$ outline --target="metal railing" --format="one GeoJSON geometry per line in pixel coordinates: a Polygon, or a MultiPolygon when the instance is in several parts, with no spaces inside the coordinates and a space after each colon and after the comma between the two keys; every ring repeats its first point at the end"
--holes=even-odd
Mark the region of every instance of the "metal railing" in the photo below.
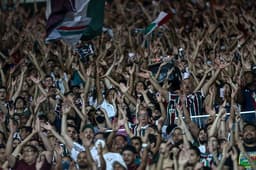
{"type": "MultiPolygon", "coordinates": [[[[254,123],[256,122],[256,110],[254,111],[248,111],[240,112],[241,117],[244,121],[254,123]]],[[[205,126],[207,120],[210,115],[198,115],[196,116],[192,116],[190,117],[192,121],[194,121],[200,128],[204,127],[204,124],[205,126]]],[[[226,113],[226,119],[228,119],[230,115],[230,113],[226,113]]],[[[178,118],[176,116],[176,122],[178,118]]]]}

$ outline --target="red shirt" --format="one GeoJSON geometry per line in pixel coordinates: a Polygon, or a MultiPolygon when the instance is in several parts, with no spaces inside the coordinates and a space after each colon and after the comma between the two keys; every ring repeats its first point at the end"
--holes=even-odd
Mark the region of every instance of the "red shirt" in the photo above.
{"type": "MultiPolygon", "coordinates": [[[[17,160],[15,165],[13,169],[14,170],[36,170],[36,163],[35,163],[31,165],[29,165],[22,160],[17,160]]],[[[51,165],[45,160],[41,169],[42,170],[47,170],[51,169],[51,165]]]]}
{"type": "Polygon", "coordinates": [[[139,166],[140,165],[133,164],[131,165],[127,165],[128,170],[136,170],[139,166]]]}

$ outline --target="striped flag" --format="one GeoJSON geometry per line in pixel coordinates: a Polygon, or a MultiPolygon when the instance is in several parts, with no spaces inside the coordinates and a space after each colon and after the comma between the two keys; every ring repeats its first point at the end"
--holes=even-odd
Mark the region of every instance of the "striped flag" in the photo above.
{"type": "Polygon", "coordinates": [[[55,40],[62,39],[68,44],[74,46],[77,44],[82,37],[87,40],[92,38],[101,33],[103,25],[105,0],[57,0],[59,1],[53,0],[47,0],[47,7],[46,11],[47,23],[47,33],[46,42],[54,41],[55,40]]]}
{"type": "Polygon", "coordinates": [[[172,14],[170,13],[168,13],[161,11],[157,18],[147,27],[145,29],[145,33],[144,31],[145,36],[147,36],[152,32],[158,27],[164,24],[171,18],[172,14]]]}

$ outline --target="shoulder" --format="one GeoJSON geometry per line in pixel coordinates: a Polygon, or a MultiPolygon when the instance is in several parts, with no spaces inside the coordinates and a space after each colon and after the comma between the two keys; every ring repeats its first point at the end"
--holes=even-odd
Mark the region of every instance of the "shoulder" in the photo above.
{"type": "Polygon", "coordinates": [[[82,145],[76,142],[73,142],[73,146],[72,151],[73,149],[80,152],[82,151],[85,151],[85,147],[82,145]]]}

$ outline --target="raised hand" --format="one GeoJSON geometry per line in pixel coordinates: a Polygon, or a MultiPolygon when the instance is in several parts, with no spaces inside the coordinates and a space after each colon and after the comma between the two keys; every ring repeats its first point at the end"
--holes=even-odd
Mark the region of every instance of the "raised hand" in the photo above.
{"type": "Polygon", "coordinates": [[[48,122],[44,123],[41,123],[41,127],[49,131],[53,129],[52,125],[48,122]]]}
{"type": "Polygon", "coordinates": [[[37,78],[31,75],[30,78],[35,84],[39,84],[41,80],[38,76],[37,78]]]}
{"type": "Polygon", "coordinates": [[[70,106],[66,103],[65,102],[62,106],[62,114],[63,114],[67,115],[70,111],[71,110],[71,106],[70,106]]]}
{"type": "Polygon", "coordinates": [[[39,105],[47,99],[47,96],[43,95],[42,95],[40,96],[36,99],[36,100],[35,104],[39,106],[39,105]]]}
{"type": "Polygon", "coordinates": [[[45,158],[46,160],[45,155],[41,155],[43,154],[39,155],[36,161],[36,170],[41,170],[41,168],[42,168],[45,161],[46,161],[45,158]]]}
{"type": "Polygon", "coordinates": [[[179,166],[180,166],[184,167],[188,162],[189,161],[189,157],[190,153],[189,155],[185,150],[181,150],[179,154],[178,162],[179,166]]]}
{"type": "Polygon", "coordinates": [[[54,149],[58,155],[62,156],[63,152],[64,152],[63,148],[59,145],[56,145],[54,149]]]}
{"type": "Polygon", "coordinates": [[[86,71],[86,76],[90,77],[89,76],[91,75],[92,71],[92,66],[90,64],[86,71]]]}
{"type": "Polygon", "coordinates": [[[237,161],[238,155],[237,149],[234,147],[232,147],[231,153],[230,153],[232,161],[235,162],[237,161]]]}
{"type": "Polygon", "coordinates": [[[129,87],[125,86],[125,84],[124,83],[120,83],[119,86],[119,87],[122,92],[122,93],[126,93],[128,91],[129,87]]]}
{"type": "Polygon", "coordinates": [[[232,83],[231,85],[232,87],[231,98],[234,99],[237,95],[238,89],[238,85],[236,85],[232,83]]]}
{"type": "Polygon", "coordinates": [[[79,65],[74,63],[72,63],[72,67],[73,69],[78,71],[79,69],[79,65]]]}
{"type": "Polygon", "coordinates": [[[106,50],[108,50],[112,47],[112,43],[109,41],[108,41],[105,46],[106,50]]]}
{"type": "Polygon", "coordinates": [[[147,70],[142,69],[143,72],[137,73],[137,76],[147,79],[149,79],[151,75],[151,72],[147,70]]]}
{"type": "Polygon", "coordinates": [[[160,103],[164,101],[164,99],[162,95],[160,95],[162,94],[158,92],[157,94],[156,92],[156,96],[157,102],[159,102],[160,103]]]}
{"type": "Polygon", "coordinates": [[[17,82],[17,78],[14,79],[13,78],[11,83],[12,87],[14,87],[15,86],[17,82]]]}
{"type": "Polygon", "coordinates": [[[131,68],[130,66],[128,69],[129,74],[132,75],[134,73],[135,69],[135,64],[133,64],[131,68]]]}
{"type": "Polygon", "coordinates": [[[17,127],[14,123],[13,120],[10,120],[9,125],[10,131],[11,133],[15,133],[17,131],[17,127]]]}

